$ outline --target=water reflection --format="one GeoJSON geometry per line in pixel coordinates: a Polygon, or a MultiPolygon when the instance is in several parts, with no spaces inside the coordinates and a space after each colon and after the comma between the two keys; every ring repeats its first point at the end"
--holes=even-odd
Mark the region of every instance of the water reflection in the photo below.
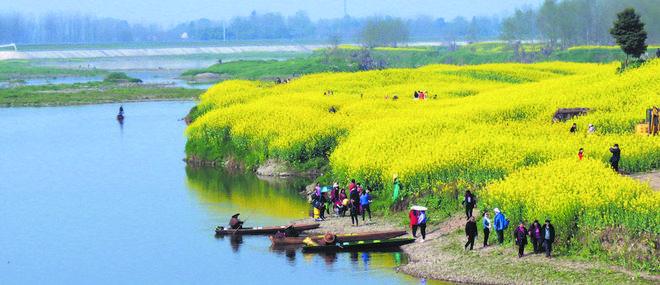
{"type": "Polygon", "coordinates": [[[215,214],[225,223],[229,221],[229,217],[236,213],[241,213],[241,217],[245,217],[246,226],[261,226],[257,222],[272,222],[276,224],[285,224],[293,219],[306,217],[310,207],[306,200],[298,192],[305,187],[305,181],[295,180],[282,180],[264,181],[251,174],[231,174],[215,168],[200,168],[186,167],[187,183],[189,189],[215,214]]]}
{"type": "Polygon", "coordinates": [[[228,241],[233,252],[234,253],[238,253],[242,244],[243,244],[243,236],[241,235],[215,235],[215,238],[219,240],[223,241],[228,238],[228,241]]]}

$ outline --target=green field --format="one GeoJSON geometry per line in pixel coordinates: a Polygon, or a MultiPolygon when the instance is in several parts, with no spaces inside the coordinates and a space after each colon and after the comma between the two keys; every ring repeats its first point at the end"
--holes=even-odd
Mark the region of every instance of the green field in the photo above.
{"type": "Polygon", "coordinates": [[[204,90],[192,89],[163,87],[156,85],[126,84],[118,84],[98,82],[92,83],[70,84],[15,87],[13,88],[0,89],[0,106],[12,107],[29,106],[47,106],[70,105],[102,103],[134,101],[171,100],[195,100],[204,90]]]}
{"type": "MultiPolygon", "coordinates": [[[[277,78],[289,78],[309,74],[324,72],[353,72],[368,69],[401,68],[414,68],[431,64],[449,64],[464,65],[492,63],[520,62],[525,63],[555,61],[594,63],[606,63],[625,60],[625,55],[618,47],[610,47],[590,46],[571,48],[564,50],[542,50],[542,44],[524,44],[517,47],[503,43],[477,43],[459,47],[454,50],[444,47],[378,48],[369,51],[368,55],[364,50],[356,46],[348,45],[343,45],[336,49],[318,50],[309,55],[293,58],[287,61],[265,60],[244,60],[226,63],[216,64],[204,69],[187,70],[183,75],[190,76],[207,72],[220,74],[230,79],[271,80],[277,78]]],[[[649,54],[654,54],[657,47],[652,45],[649,49],[649,54]]]]}

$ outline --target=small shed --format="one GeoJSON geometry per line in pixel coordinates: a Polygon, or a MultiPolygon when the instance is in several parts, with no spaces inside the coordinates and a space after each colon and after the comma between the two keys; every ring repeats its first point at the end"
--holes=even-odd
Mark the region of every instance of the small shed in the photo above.
{"type": "Polygon", "coordinates": [[[554,113],[553,118],[553,122],[561,122],[569,120],[577,116],[583,115],[587,114],[590,110],[589,108],[560,108],[554,113]]]}

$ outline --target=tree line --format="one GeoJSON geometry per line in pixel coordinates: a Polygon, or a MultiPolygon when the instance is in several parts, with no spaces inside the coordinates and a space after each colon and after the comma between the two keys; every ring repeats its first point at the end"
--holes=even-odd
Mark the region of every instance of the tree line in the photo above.
{"type": "Polygon", "coordinates": [[[305,12],[300,11],[287,17],[277,13],[262,13],[253,12],[246,16],[235,17],[228,21],[201,19],[178,24],[172,27],[165,27],[158,25],[132,24],[124,20],[109,18],[103,18],[87,15],[60,13],[50,13],[37,17],[32,17],[17,13],[0,13],[0,43],[16,43],[20,44],[41,43],[105,43],[186,41],[251,40],[297,40],[326,41],[331,38],[338,38],[343,42],[353,42],[363,40],[365,27],[375,32],[387,28],[372,41],[373,44],[392,44],[392,39],[399,43],[408,39],[417,40],[476,41],[497,39],[499,35],[500,20],[495,17],[474,17],[470,19],[459,17],[452,20],[446,20],[442,18],[420,17],[409,19],[390,17],[372,17],[358,18],[346,16],[341,18],[312,20],[305,12]]]}
{"type": "Polygon", "coordinates": [[[609,31],[619,12],[627,8],[633,8],[640,13],[642,21],[646,24],[649,42],[656,43],[660,42],[660,6],[656,0],[545,0],[539,8],[529,8],[516,9],[512,16],[503,19],[501,26],[501,39],[511,41],[528,41],[541,40],[554,47],[567,47],[577,45],[607,45],[614,44],[614,40],[609,31]]]}

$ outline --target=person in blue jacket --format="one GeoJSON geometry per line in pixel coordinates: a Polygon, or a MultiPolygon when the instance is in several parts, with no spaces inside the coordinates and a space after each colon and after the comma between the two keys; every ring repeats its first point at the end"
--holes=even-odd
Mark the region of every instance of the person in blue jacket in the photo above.
{"type": "Polygon", "coordinates": [[[495,215],[494,220],[494,224],[497,235],[498,241],[499,244],[503,244],[504,240],[504,231],[508,226],[508,221],[498,208],[494,208],[495,215]]]}
{"type": "Polygon", "coordinates": [[[368,190],[364,191],[360,197],[360,201],[362,214],[362,220],[365,221],[365,213],[367,213],[368,211],[369,221],[371,221],[371,217],[370,204],[372,202],[370,192],[370,190],[366,189],[368,190]]]}

